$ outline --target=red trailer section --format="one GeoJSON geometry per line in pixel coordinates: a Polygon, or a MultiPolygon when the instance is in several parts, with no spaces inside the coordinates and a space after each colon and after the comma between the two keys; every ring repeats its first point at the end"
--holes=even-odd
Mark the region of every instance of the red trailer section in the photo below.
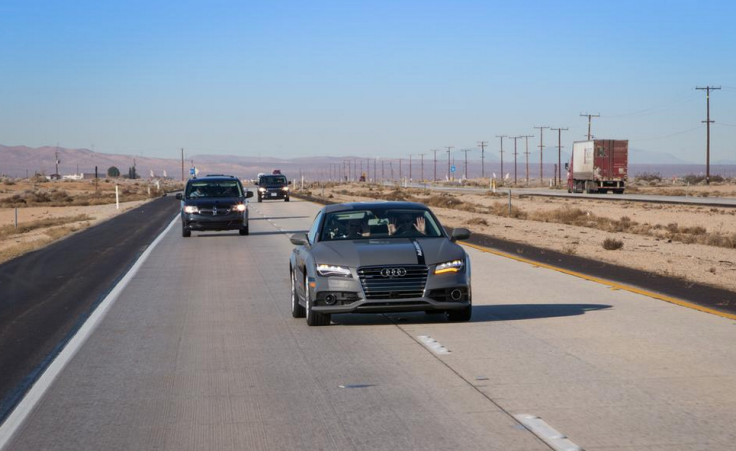
{"type": "Polygon", "coordinates": [[[602,140],[581,141],[573,143],[573,152],[570,163],[565,165],[568,172],[568,192],[585,192],[590,193],[611,191],[619,194],[623,193],[627,182],[628,162],[628,140],[602,140]]]}

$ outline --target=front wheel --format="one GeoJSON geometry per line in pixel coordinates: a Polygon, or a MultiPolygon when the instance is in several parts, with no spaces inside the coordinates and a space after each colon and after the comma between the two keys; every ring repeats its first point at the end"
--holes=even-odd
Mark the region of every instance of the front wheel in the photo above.
{"type": "Polygon", "coordinates": [[[315,312],[313,308],[309,287],[308,278],[305,273],[305,301],[306,321],[309,326],[325,326],[330,324],[331,318],[331,314],[326,314],[315,312]]]}
{"type": "Polygon", "coordinates": [[[470,321],[472,314],[472,305],[467,307],[460,310],[452,310],[447,312],[447,317],[449,322],[466,322],[470,321]]]}
{"type": "Polygon", "coordinates": [[[182,237],[190,237],[191,235],[191,231],[187,229],[183,224],[182,227],[182,237]]]}
{"type": "Polygon", "coordinates": [[[257,202],[261,203],[262,201],[262,197],[260,196],[258,196],[257,202]]]}
{"type": "Polygon", "coordinates": [[[287,197],[289,196],[285,197],[285,202],[289,202],[289,197],[287,197]]]}
{"type": "Polygon", "coordinates": [[[243,236],[249,235],[249,226],[247,225],[244,227],[239,229],[239,233],[242,237],[243,236]]]}
{"type": "Polygon", "coordinates": [[[305,313],[305,309],[299,302],[298,295],[296,289],[297,284],[296,279],[296,274],[292,269],[291,274],[291,310],[293,318],[303,318],[307,315],[305,313]]]}

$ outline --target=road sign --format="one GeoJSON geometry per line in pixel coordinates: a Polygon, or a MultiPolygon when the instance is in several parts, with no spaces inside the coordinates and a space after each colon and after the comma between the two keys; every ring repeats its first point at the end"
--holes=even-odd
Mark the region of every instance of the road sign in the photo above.
{"type": "Polygon", "coordinates": [[[190,168],[190,172],[189,170],[190,175],[195,175],[195,168],[194,167],[190,168]]]}
{"type": "Polygon", "coordinates": [[[452,165],[451,167],[451,171],[453,174],[456,170],[456,166],[452,165]]]}

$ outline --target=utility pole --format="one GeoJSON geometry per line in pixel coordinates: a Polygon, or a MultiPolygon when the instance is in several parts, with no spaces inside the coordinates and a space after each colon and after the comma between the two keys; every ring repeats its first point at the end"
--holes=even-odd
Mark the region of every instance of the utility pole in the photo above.
{"type": "Polygon", "coordinates": [[[526,135],[522,137],[526,138],[525,139],[525,152],[526,176],[526,186],[530,185],[529,184],[529,157],[528,140],[529,138],[535,136],[533,135],[526,135]]]}
{"type": "Polygon", "coordinates": [[[453,146],[445,146],[447,154],[448,154],[448,160],[447,177],[448,181],[450,181],[450,177],[451,171],[450,173],[451,159],[451,150],[455,147],[453,146]]]}
{"type": "Polygon", "coordinates": [[[501,172],[500,177],[502,181],[504,179],[503,168],[503,152],[504,154],[503,146],[503,139],[508,136],[506,135],[496,135],[496,137],[500,138],[500,145],[501,165],[501,172]]]}
{"type": "Polygon", "coordinates": [[[539,147],[540,151],[540,181],[543,185],[543,130],[546,128],[551,128],[547,126],[540,126],[538,127],[532,127],[540,130],[540,143],[539,147]]]}
{"type": "Polygon", "coordinates": [[[558,173],[556,174],[557,180],[556,184],[562,185],[561,184],[561,147],[562,149],[561,142],[561,131],[565,131],[569,129],[567,128],[551,128],[551,130],[555,130],[558,131],[558,173]]]}
{"type": "Polygon", "coordinates": [[[410,154],[409,157],[409,181],[412,181],[412,154],[410,154]]]}
{"type": "Polygon", "coordinates": [[[696,90],[706,90],[707,108],[707,117],[706,121],[700,121],[706,123],[707,127],[706,156],[706,184],[709,185],[710,183],[710,124],[714,122],[710,120],[710,90],[720,90],[722,87],[715,87],[708,86],[704,87],[696,87],[696,90]]]}
{"type": "Polygon", "coordinates": [[[423,154],[419,154],[421,159],[420,167],[421,169],[421,178],[422,184],[424,181],[424,169],[423,158],[424,154],[422,153],[423,154]]]}
{"type": "Polygon", "coordinates": [[[399,185],[401,185],[401,181],[403,176],[402,175],[402,160],[403,159],[399,158],[399,185]]]}
{"type": "Polygon", "coordinates": [[[437,153],[438,149],[433,149],[434,157],[434,172],[433,181],[436,181],[437,179],[437,153]]]}
{"type": "Polygon", "coordinates": [[[55,158],[56,176],[58,176],[60,180],[59,165],[60,163],[58,152],[58,142],[57,144],[55,154],[55,158]]]}
{"type": "Polygon", "coordinates": [[[592,135],[591,134],[591,126],[592,118],[599,118],[601,114],[595,114],[584,113],[586,114],[581,113],[580,116],[583,117],[588,117],[588,127],[587,140],[591,140],[592,135]]]}
{"type": "Polygon", "coordinates": [[[484,166],[484,152],[485,146],[489,143],[485,141],[481,141],[477,143],[481,148],[481,152],[482,170],[481,177],[483,178],[485,177],[484,166]]]}
{"type": "Polygon", "coordinates": [[[517,139],[521,138],[523,136],[516,136],[514,137],[510,137],[510,139],[514,139],[514,185],[518,184],[517,183],[517,154],[518,156],[517,147],[517,139]]]}
{"type": "Polygon", "coordinates": [[[467,180],[468,178],[468,164],[467,155],[469,151],[472,151],[472,149],[464,149],[460,151],[463,151],[465,154],[465,162],[464,175],[467,180]]]}
{"type": "Polygon", "coordinates": [[[384,164],[385,162],[386,161],[382,160],[382,174],[381,181],[384,182],[385,180],[385,168],[384,164]]]}

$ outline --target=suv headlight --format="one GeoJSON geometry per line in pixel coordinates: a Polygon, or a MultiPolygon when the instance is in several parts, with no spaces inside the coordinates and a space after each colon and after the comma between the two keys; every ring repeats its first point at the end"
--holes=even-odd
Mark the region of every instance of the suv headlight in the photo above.
{"type": "Polygon", "coordinates": [[[440,263],[435,267],[434,274],[455,273],[459,271],[463,268],[464,264],[464,260],[454,260],[448,262],[440,263]]]}
{"type": "Polygon", "coordinates": [[[184,212],[188,214],[197,213],[198,213],[198,207],[196,206],[185,206],[184,208],[184,212]]]}
{"type": "Polygon", "coordinates": [[[331,276],[348,277],[353,277],[348,267],[341,266],[322,264],[317,264],[317,270],[318,274],[325,277],[331,276]]]}
{"type": "Polygon", "coordinates": [[[262,187],[261,187],[258,189],[261,193],[266,192],[266,188],[262,187]]]}
{"type": "Polygon", "coordinates": [[[244,204],[238,204],[235,206],[235,210],[240,212],[244,212],[246,209],[246,205],[244,204]]]}
{"type": "Polygon", "coordinates": [[[289,187],[288,186],[284,186],[283,188],[282,186],[282,190],[287,191],[289,190],[289,187]]]}

